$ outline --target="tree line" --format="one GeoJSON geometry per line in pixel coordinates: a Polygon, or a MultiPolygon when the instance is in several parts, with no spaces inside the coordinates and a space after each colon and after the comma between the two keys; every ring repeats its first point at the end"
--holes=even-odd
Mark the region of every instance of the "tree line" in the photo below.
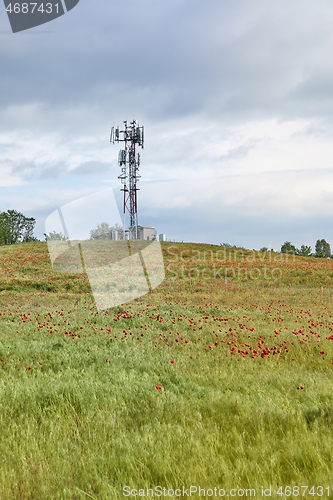
{"type": "MultiPolygon", "coordinates": [[[[15,210],[8,210],[5,212],[0,212],[0,245],[10,245],[18,243],[26,242],[41,241],[33,235],[36,222],[34,218],[26,216],[15,210]]],[[[325,239],[317,239],[315,246],[315,251],[313,252],[311,246],[303,245],[298,249],[289,241],[284,242],[281,246],[281,253],[298,255],[299,256],[310,256],[320,258],[333,258],[330,245],[325,239]]],[[[123,227],[117,224],[111,226],[108,222],[103,222],[97,226],[97,228],[90,231],[90,240],[111,239],[113,231],[117,231],[120,240],[123,236],[123,227]]],[[[49,234],[44,234],[46,241],[63,240],[68,240],[62,233],[52,232],[49,234]]],[[[260,251],[268,251],[267,247],[262,247],[260,251]]]]}
{"type": "MultiPolygon", "coordinates": [[[[311,246],[303,245],[302,244],[300,248],[296,248],[292,243],[288,241],[284,242],[281,246],[280,253],[290,254],[307,257],[326,258],[333,258],[330,245],[325,239],[318,239],[315,246],[315,250],[313,253],[311,246]]],[[[263,247],[259,251],[267,252],[269,248],[263,247]]]]}
{"type": "MultiPolygon", "coordinates": [[[[36,220],[32,217],[27,217],[23,214],[15,210],[8,210],[5,212],[0,212],[0,246],[9,245],[26,242],[40,242],[40,240],[33,234],[36,222],[36,220]]],[[[105,239],[111,239],[113,231],[117,231],[119,240],[123,237],[123,228],[119,224],[111,225],[107,223],[101,223],[97,228],[90,231],[90,240],[105,239]]],[[[50,241],[69,240],[64,234],[53,231],[48,234],[44,233],[45,240],[50,241]]]]}
{"type": "MultiPolygon", "coordinates": [[[[117,223],[111,226],[108,222],[103,222],[97,226],[98,227],[90,231],[90,235],[89,240],[107,240],[112,239],[112,235],[115,230],[118,234],[118,239],[123,239],[123,227],[117,223]]],[[[66,241],[69,239],[62,233],[53,231],[48,234],[44,234],[46,241],[57,241],[61,240],[66,241]]]]}
{"type": "MultiPolygon", "coordinates": [[[[311,246],[303,245],[298,249],[294,246],[291,242],[287,241],[281,246],[281,253],[297,255],[299,256],[323,258],[333,258],[331,251],[330,244],[324,239],[318,239],[315,246],[315,252],[312,252],[311,246]]],[[[267,252],[269,248],[263,247],[259,251],[267,252]]]]}
{"type": "Polygon", "coordinates": [[[331,253],[331,248],[329,243],[324,239],[317,239],[315,246],[315,250],[313,253],[311,247],[306,245],[302,245],[299,249],[294,246],[291,242],[286,241],[281,247],[281,253],[285,253],[297,255],[302,256],[311,256],[319,258],[333,258],[333,256],[331,253]]]}

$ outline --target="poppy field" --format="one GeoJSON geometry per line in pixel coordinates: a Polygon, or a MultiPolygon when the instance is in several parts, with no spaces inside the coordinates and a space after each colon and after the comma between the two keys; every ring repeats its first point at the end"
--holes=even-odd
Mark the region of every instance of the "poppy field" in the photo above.
{"type": "MultiPolygon", "coordinates": [[[[332,495],[333,443],[333,319],[332,314],[333,260],[199,244],[164,242],[162,246],[166,276],[163,283],[151,293],[129,303],[97,312],[86,274],[61,274],[52,269],[46,243],[28,243],[0,247],[0,499],[122,499],[127,491],[137,491],[160,486],[170,490],[195,485],[202,488],[257,489],[257,497],[262,488],[282,488],[308,485],[308,489],[297,495],[311,498],[332,495]]],[[[288,494],[274,493],[271,498],[284,498],[288,494]]]]}

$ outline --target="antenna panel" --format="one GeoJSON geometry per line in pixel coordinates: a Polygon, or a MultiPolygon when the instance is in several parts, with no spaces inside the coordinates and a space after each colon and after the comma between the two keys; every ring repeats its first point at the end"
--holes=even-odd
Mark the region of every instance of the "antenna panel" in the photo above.
{"type": "Polygon", "coordinates": [[[137,127],[136,130],[136,140],[139,145],[141,145],[141,131],[140,127],[137,127]]]}
{"type": "Polygon", "coordinates": [[[110,143],[114,144],[114,128],[113,126],[110,130],[110,143]]]}
{"type": "Polygon", "coordinates": [[[120,166],[127,164],[126,163],[126,152],[125,150],[121,150],[119,151],[118,162],[120,166]]]}

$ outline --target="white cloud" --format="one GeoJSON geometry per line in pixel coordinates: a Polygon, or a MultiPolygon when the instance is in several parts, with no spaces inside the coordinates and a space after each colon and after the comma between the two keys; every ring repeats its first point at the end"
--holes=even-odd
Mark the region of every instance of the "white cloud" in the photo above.
{"type": "Polygon", "coordinates": [[[23,179],[19,176],[11,174],[11,166],[8,162],[0,160],[0,187],[20,186],[24,184],[25,183],[23,179]]]}
{"type": "Polygon", "coordinates": [[[293,217],[310,217],[333,213],[333,169],[331,170],[320,170],[320,176],[317,170],[307,171],[289,171],[273,172],[248,175],[217,177],[213,179],[206,178],[156,183],[142,183],[138,206],[143,205],[145,212],[164,211],[179,209],[179,220],[181,220],[181,209],[185,207],[192,207],[194,211],[200,208],[202,215],[206,214],[207,218],[226,212],[245,216],[271,216],[275,214],[293,217]]]}

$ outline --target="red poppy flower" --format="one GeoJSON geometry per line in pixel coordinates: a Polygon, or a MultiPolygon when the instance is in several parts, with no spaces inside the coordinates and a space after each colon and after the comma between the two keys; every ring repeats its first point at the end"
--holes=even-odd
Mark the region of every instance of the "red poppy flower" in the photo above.
{"type": "Polygon", "coordinates": [[[161,390],[162,388],[162,386],[160,385],[156,385],[156,390],[161,390]]]}

